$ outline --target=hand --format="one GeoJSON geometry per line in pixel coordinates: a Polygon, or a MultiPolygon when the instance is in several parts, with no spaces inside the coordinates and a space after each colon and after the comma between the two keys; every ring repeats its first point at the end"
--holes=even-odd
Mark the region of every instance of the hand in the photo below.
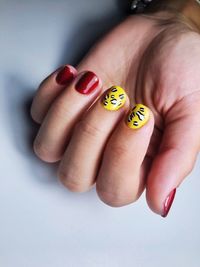
{"type": "Polygon", "coordinates": [[[155,14],[153,18],[145,16],[131,16],[110,32],[96,45],[89,52],[75,70],[72,66],[68,66],[63,70],[57,70],[42,82],[32,104],[31,113],[34,120],[42,125],[34,142],[34,150],[40,159],[49,162],[61,161],[59,166],[58,175],[65,186],[72,191],[81,192],[89,190],[96,183],[97,192],[102,201],[113,207],[117,207],[129,204],[137,200],[145,189],[148,205],[155,212],[165,217],[168,213],[174,197],[176,189],[193,168],[200,148],[200,38],[199,34],[191,30],[183,23],[172,19],[168,21],[170,14],[164,12],[155,14]],[[123,87],[128,95],[123,107],[115,111],[106,110],[101,103],[101,95],[113,85],[118,85],[123,87]],[[130,129],[125,122],[130,105],[134,106],[137,102],[149,107],[149,119],[144,126],[139,129],[130,129]],[[88,92],[79,92],[84,87],[78,88],[76,83],[80,83],[81,78],[90,79],[90,83],[87,87],[88,92]],[[88,69],[94,73],[87,73],[88,69]]]}

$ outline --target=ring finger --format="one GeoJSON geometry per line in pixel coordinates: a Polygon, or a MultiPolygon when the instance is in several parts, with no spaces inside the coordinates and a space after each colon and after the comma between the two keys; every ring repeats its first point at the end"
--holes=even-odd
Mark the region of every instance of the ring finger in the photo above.
{"type": "Polygon", "coordinates": [[[77,123],[71,139],[60,164],[58,174],[59,177],[65,186],[72,191],[80,192],[87,191],[94,184],[101,160],[104,148],[107,141],[113,130],[120,120],[129,106],[128,98],[124,90],[118,86],[113,86],[105,92],[100,100],[95,103],[82,120],[77,123]]]}

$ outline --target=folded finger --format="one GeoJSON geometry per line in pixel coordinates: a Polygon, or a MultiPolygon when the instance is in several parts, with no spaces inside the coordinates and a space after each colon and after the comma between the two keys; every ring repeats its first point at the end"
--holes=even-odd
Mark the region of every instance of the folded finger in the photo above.
{"type": "Polygon", "coordinates": [[[31,107],[31,115],[34,120],[38,123],[42,123],[43,120],[46,114],[52,103],[55,99],[62,91],[64,89],[73,81],[77,74],[77,73],[76,69],[72,66],[70,65],[66,65],[58,69],[46,78],[40,85],[34,97],[31,107]]]}
{"type": "Polygon", "coordinates": [[[105,92],[101,98],[94,104],[82,119],[77,123],[73,133],[73,135],[68,145],[59,167],[58,175],[65,186],[72,191],[80,192],[87,191],[95,182],[105,145],[111,133],[122,118],[129,105],[128,97],[123,89],[118,86],[113,86],[105,92]]]}
{"type": "Polygon", "coordinates": [[[93,102],[99,95],[102,87],[101,82],[97,76],[91,71],[87,71],[79,74],[75,79],[57,98],[53,103],[50,108],[40,128],[37,136],[34,142],[34,149],[36,154],[43,160],[49,162],[54,162],[60,160],[65,150],[67,144],[70,138],[73,128],[75,124],[80,118],[86,110],[93,102]]]}
{"type": "Polygon", "coordinates": [[[145,178],[147,173],[144,168],[147,168],[147,160],[144,160],[146,156],[154,126],[154,118],[152,113],[149,108],[141,104],[137,104],[131,111],[126,119],[126,124],[124,120],[120,122],[110,139],[106,147],[101,167],[97,179],[97,192],[102,201],[111,206],[117,207],[129,204],[137,200],[143,191],[145,184],[145,178]]]}

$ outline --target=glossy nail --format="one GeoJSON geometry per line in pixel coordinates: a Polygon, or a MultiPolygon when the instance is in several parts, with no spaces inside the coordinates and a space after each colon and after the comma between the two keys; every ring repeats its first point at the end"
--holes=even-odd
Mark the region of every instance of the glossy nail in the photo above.
{"type": "Polygon", "coordinates": [[[67,86],[68,84],[72,82],[72,81],[75,77],[76,73],[76,69],[75,69],[71,66],[64,66],[59,72],[57,75],[56,80],[59,85],[63,85],[67,86]]]}
{"type": "Polygon", "coordinates": [[[173,203],[176,193],[176,189],[174,189],[167,197],[164,203],[163,212],[162,217],[167,217],[168,214],[173,203]]]}
{"type": "Polygon", "coordinates": [[[115,111],[119,109],[125,104],[126,100],[127,97],[125,92],[124,89],[118,86],[113,86],[105,92],[102,98],[102,100],[101,102],[104,108],[110,111],[115,111]]]}
{"type": "Polygon", "coordinates": [[[81,77],[77,83],[75,87],[75,88],[79,93],[84,94],[89,94],[94,91],[97,87],[99,83],[99,79],[98,78],[93,72],[89,71],[82,75],[81,77]]]}
{"type": "Polygon", "coordinates": [[[148,121],[150,116],[150,112],[149,108],[142,104],[136,104],[133,108],[128,115],[127,120],[126,122],[129,128],[134,129],[138,129],[144,126],[148,121]]]}

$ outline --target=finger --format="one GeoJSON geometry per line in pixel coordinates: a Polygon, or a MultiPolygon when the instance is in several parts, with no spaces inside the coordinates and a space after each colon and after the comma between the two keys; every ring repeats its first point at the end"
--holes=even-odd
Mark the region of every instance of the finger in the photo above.
{"type": "Polygon", "coordinates": [[[117,207],[129,204],[137,200],[143,191],[145,182],[146,171],[143,169],[147,163],[144,159],[147,152],[154,126],[154,118],[152,112],[145,105],[137,104],[131,111],[126,119],[126,124],[123,119],[115,130],[108,143],[105,150],[103,160],[97,179],[97,192],[102,201],[111,206],[117,207]]]}
{"type": "Polygon", "coordinates": [[[129,102],[125,92],[120,86],[113,86],[104,93],[100,100],[95,103],[82,120],[78,122],[73,133],[73,135],[63,157],[58,171],[58,175],[63,184],[72,191],[81,192],[89,190],[95,181],[104,148],[108,138],[116,125],[122,117],[129,106],[129,102]]]}
{"type": "Polygon", "coordinates": [[[200,120],[198,115],[200,111],[200,97],[192,96],[188,99],[182,101],[173,107],[168,113],[166,119],[166,126],[161,144],[158,155],[156,156],[148,177],[146,197],[150,208],[155,212],[165,217],[166,217],[170,209],[176,193],[176,189],[187,175],[192,171],[200,148],[200,120]]]}
{"type": "Polygon", "coordinates": [[[38,123],[42,122],[50,106],[56,97],[61,93],[63,89],[67,87],[73,80],[76,77],[77,73],[76,69],[72,66],[68,65],[64,65],[66,66],[60,68],[54,72],[43,81],[40,85],[33,100],[31,108],[31,115],[34,120],[38,123]]]}
{"type": "Polygon", "coordinates": [[[96,98],[97,98],[101,91],[101,82],[97,76],[92,72],[91,71],[80,73],[67,89],[63,91],[61,95],[55,100],[47,114],[41,126],[37,136],[34,142],[34,150],[38,157],[45,161],[50,162],[55,162],[61,159],[64,151],[69,140],[74,126],[78,119],[82,116],[84,112],[96,98]]]}

